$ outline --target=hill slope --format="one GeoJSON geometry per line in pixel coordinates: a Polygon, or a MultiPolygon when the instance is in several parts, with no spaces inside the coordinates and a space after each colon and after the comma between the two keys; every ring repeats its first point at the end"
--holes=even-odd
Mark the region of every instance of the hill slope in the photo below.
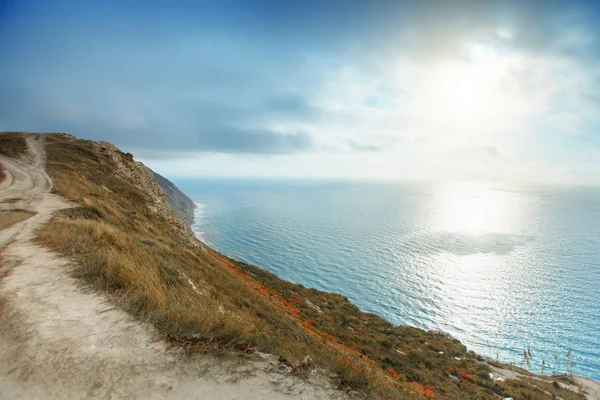
{"type": "Polygon", "coordinates": [[[342,398],[323,375],[313,377],[309,382],[289,374],[274,374],[262,370],[268,359],[244,354],[243,358],[222,352],[219,358],[209,355],[185,356],[183,348],[175,347],[151,326],[136,320],[114,305],[106,295],[81,288],[80,282],[69,275],[69,270],[82,268],[65,257],[35,244],[36,231],[44,226],[58,210],[72,210],[73,205],[51,191],[52,183],[44,169],[44,136],[27,136],[17,160],[0,156],[0,162],[13,179],[0,192],[0,217],[13,206],[30,211],[30,218],[0,230],[0,247],[2,254],[0,273],[0,392],[0,399],[40,399],[119,398],[160,399],[164,398],[257,399],[300,399],[306,396],[319,399],[342,398]]]}
{"type": "Polygon", "coordinates": [[[185,223],[190,227],[194,222],[194,210],[196,206],[192,200],[170,181],[156,172],[152,171],[153,175],[161,187],[167,194],[167,201],[174,209],[174,210],[185,223]]]}
{"type": "MultiPolygon", "coordinates": [[[[501,397],[544,399],[557,395],[565,399],[583,399],[584,395],[565,389],[566,385],[574,382],[564,376],[563,383],[532,375],[523,370],[485,361],[454,339],[438,332],[428,332],[412,327],[394,326],[375,315],[362,312],[343,296],[322,292],[286,282],[259,268],[232,260],[207,247],[194,237],[184,222],[167,203],[168,198],[148,168],[108,143],[78,140],[68,135],[35,135],[36,141],[45,142],[47,174],[52,178],[54,192],[67,199],[74,205],[55,214],[38,232],[36,242],[76,261],[72,275],[100,291],[110,295],[113,303],[140,321],[151,323],[168,340],[190,353],[211,353],[220,348],[244,354],[258,352],[282,355],[279,361],[265,366],[299,375],[310,373],[315,368],[311,361],[334,374],[334,384],[358,397],[362,392],[373,398],[468,398],[495,399],[501,397]],[[498,380],[490,378],[491,364],[496,364],[498,380]]],[[[25,142],[23,134],[2,134],[0,138],[0,149],[4,140],[25,142]]]]}

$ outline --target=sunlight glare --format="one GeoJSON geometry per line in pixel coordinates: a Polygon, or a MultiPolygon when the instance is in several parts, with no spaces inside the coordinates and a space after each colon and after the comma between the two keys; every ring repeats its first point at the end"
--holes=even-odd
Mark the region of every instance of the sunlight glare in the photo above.
{"type": "Polygon", "coordinates": [[[437,196],[438,222],[439,228],[444,231],[478,235],[488,232],[507,233],[514,231],[516,221],[514,219],[515,215],[514,204],[510,199],[506,192],[495,189],[486,183],[472,182],[461,182],[445,184],[441,186],[437,196]]]}
{"type": "Polygon", "coordinates": [[[502,85],[502,80],[506,72],[510,59],[501,57],[483,45],[471,45],[467,51],[467,59],[458,61],[450,61],[433,65],[428,69],[427,76],[418,96],[417,107],[421,116],[437,122],[447,128],[467,129],[472,128],[481,128],[491,119],[502,113],[504,108],[511,103],[507,101],[502,85]]]}

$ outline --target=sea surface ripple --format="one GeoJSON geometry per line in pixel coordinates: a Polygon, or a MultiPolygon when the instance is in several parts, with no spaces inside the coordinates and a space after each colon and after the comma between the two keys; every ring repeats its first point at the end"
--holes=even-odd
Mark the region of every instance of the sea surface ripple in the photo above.
{"type": "Polygon", "coordinates": [[[531,371],[539,372],[544,359],[547,371],[565,372],[568,366],[567,350],[572,349],[573,372],[600,380],[600,190],[596,188],[514,188],[482,183],[425,184],[420,185],[314,182],[183,180],[176,183],[199,204],[194,229],[199,238],[225,254],[270,270],[283,279],[321,290],[343,294],[363,310],[377,314],[393,323],[447,331],[479,354],[506,362],[521,363],[524,349],[530,348],[533,356],[531,371]]]}

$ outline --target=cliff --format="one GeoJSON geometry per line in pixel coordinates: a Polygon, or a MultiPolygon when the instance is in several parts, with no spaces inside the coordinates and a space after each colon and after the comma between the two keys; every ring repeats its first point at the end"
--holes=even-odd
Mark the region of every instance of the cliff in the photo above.
{"type": "MultiPolygon", "coordinates": [[[[536,376],[522,369],[488,360],[470,351],[457,340],[442,333],[404,326],[395,326],[376,315],[363,312],[341,295],[323,292],[287,282],[260,268],[233,260],[202,244],[190,232],[188,222],[182,219],[169,204],[169,196],[149,169],[109,143],[78,140],[66,134],[36,135],[45,145],[46,172],[52,180],[52,192],[69,200],[73,206],[55,213],[47,224],[39,227],[36,240],[39,245],[68,257],[74,264],[73,275],[101,293],[110,294],[115,306],[141,321],[151,323],[172,345],[191,353],[209,353],[225,349],[243,354],[276,354],[278,360],[264,367],[299,376],[311,376],[315,370],[327,371],[335,385],[353,398],[458,399],[496,399],[500,397],[547,399],[558,396],[564,399],[585,399],[584,394],[571,390],[580,382],[566,376],[552,378],[536,376]]],[[[2,134],[0,138],[0,148],[4,139],[22,138],[23,134],[2,134]]]]}
{"type": "MultiPolygon", "coordinates": [[[[296,374],[273,373],[264,369],[265,362],[277,362],[275,356],[223,349],[222,342],[198,336],[196,351],[173,338],[174,329],[184,329],[185,317],[181,312],[207,294],[194,284],[199,282],[197,275],[187,276],[181,267],[194,251],[189,233],[165,202],[164,194],[145,167],[106,143],[79,142],[66,135],[55,136],[0,133],[0,164],[7,177],[0,187],[0,361],[0,400],[27,399],[61,400],[65,398],[189,399],[201,397],[215,400],[237,398],[261,400],[316,398],[344,399],[343,393],[335,389],[326,374],[313,375],[309,382],[296,374]],[[147,220],[165,225],[168,236],[163,238],[147,220]],[[68,201],[58,193],[76,195],[73,186],[86,196],[68,201]],[[161,322],[178,321],[177,325],[161,327],[161,322]],[[170,247],[171,243],[181,243],[184,247],[170,247]],[[101,179],[101,185],[92,185],[95,179],[101,179]],[[47,170],[51,170],[55,181],[49,177],[47,170]]],[[[199,332],[233,332],[231,328],[211,325],[209,302],[205,302],[204,318],[192,308],[187,309],[190,320],[204,324],[186,328],[199,332]]]]}
{"type": "Polygon", "coordinates": [[[194,210],[196,206],[193,201],[168,179],[153,171],[152,172],[154,177],[162,188],[166,193],[168,202],[183,221],[190,227],[194,222],[194,210]]]}

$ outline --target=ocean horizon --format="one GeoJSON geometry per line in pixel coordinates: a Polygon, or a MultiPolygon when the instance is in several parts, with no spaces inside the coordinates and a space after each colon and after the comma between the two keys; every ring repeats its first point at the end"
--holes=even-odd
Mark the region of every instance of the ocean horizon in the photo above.
{"type": "Polygon", "coordinates": [[[528,368],[538,374],[545,363],[544,373],[569,372],[600,380],[600,221],[600,187],[521,186],[476,182],[434,183],[377,183],[345,181],[175,179],[176,184],[197,204],[193,229],[199,239],[226,255],[264,268],[291,282],[345,296],[364,311],[375,313],[396,325],[408,325],[448,332],[472,350],[486,357],[528,368]],[[525,348],[533,355],[528,367],[522,358],[525,348]]]}

